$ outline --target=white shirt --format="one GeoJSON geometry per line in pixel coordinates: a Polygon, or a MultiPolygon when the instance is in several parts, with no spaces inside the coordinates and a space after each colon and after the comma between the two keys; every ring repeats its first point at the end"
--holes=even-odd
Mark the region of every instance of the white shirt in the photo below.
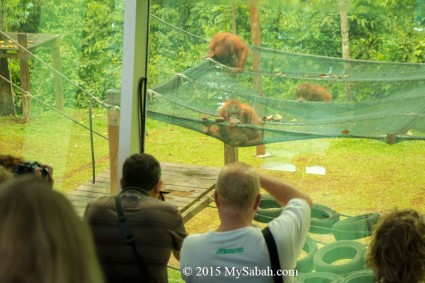
{"type": "MultiPolygon", "coordinates": [[[[180,257],[180,267],[183,279],[187,282],[233,282],[237,281],[273,283],[270,259],[266,243],[260,228],[250,226],[225,232],[212,232],[190,235],[184,240],[180,257]]],[[[282,271],[293,275],[297,259],[303,247],[309,230],[311,213],[310,208],[306,201],[301,199],[291,199],[282,211],[281,215],[273,220],[268,224],[276,242],[282,271]]],[[[285,282],[296,282],[295,276],[286,276],[285,282]]]]}

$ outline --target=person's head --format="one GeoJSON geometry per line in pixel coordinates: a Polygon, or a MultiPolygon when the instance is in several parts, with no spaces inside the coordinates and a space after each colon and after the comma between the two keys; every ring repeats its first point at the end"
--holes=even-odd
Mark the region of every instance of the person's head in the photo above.
{"type": "Polygon", "coordinates": [[[378,282],[389,283],[416,283],[425,279],[425,225],[423,217],[417,212],[410,209],[404,210],[395,210],[382,217],[375,229],[372,236],[372,240],[368,252],[367,261],[374,271],[378,282]]]}
{"type": "Polygon", "coordinates": [[[102,283],[103,279],[96,255],[92,236],[88,226],[76,213],[68,200],[61,194],[53,190],[45,181],[33,176],[20,176],[6,181],[0,185],[0,258],[4,259],[0,265],[0,274],[1,282],[6,283],[18,282],[27,283],[63,283],[102,283]]]}
{"type": "Polygon", "coordinates": [[[29,174],[38,176],[49,182],[52,187],[54,183],[53,174],[53,168],[46,164],[41,164],[38,162],[26,161],[22,158],[11,155],[0,154],[0,166],[2,166],[11,173],[15,176],[17,176],[29,174]]]}
{"type": "Polygon", "coordinates": [[[127,158],[123,164],[121,184],[123,190],[130,189],[141,189],[148,192],[157,187],[161,179],[161,169],[160,164],[152,155],[141,153],[137,154],[134,154],[127,158]]]}
{"type": "Polygon", "coordinates": [[[17,165],[24,162],[24,159],[20,157],[12,156],[13,155],[0,154],[0,165],[9,170],[12,172],[13,172],[13,168],[17,165]]]}
{"type": "Polygon", "coordinates": [[[254,168],[244,163],[237,162],[229,164],[223,167],[218,176],[216,187],[216,197],[217,205],[225,207],[230,210],[242,212],[256,209],[259,203],[260,195],[259,196],[260,186],[259,178],[258,174],[254,168]]]}

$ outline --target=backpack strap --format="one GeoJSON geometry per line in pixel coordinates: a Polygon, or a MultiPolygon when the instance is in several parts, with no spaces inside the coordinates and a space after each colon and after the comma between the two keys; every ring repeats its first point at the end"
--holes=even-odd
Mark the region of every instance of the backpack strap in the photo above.
{"type": "Polygon", "coordinates": [[[268,226],[262,230],[262,232],[266,242],[269,253],[273,275],[274,273],[273,278],[275,283],[283,283],[284,281],[282,275],[278,275],[277,271],[280,269],[280,263],[276,243],[272,234],[268,226]]]}
{"type": "Polygon", "coordinates": [[[119,195],[118,195],[114,197],[116,209],[118,216],[118,220],[121,233],[123,234],[128,245],[131,246],[135,256],[137,264],[141,273],[142,277],[148,280],[149,276],[149,273],[136,247],[135,242],[135,241],[131,227],[130,227],[121,205],[121,203],[119,195]]]}

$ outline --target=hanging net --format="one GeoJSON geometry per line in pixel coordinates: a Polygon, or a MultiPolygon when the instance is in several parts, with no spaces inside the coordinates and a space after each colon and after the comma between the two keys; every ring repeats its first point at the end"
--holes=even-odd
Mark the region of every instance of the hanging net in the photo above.
{"type": "Polygon", "coordinates": [[[251,55],[245,70],[236,72],[231,68],[209,59],[181,73],[149,90],[148,116],[154,119],[184,127],[216,138],[229,145],[238,147],[286,141],[319,138],[367,138],[393,143],[408,140],[425,140],[425,64],[394,63],[352,60],[292,53],[260,48],[251,47],[251,55]],[[310,88],[310,93],[322,88],[332,95],[332,101],[313,101],[297,99],[296,91],[306,82],[310,88]],[[259,59],[258,70],[253,70],[253,57],[259,59]]]}

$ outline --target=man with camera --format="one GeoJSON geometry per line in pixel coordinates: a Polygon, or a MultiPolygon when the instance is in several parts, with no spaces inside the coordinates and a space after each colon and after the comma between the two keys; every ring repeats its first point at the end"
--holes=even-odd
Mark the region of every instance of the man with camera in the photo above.
{"type": "Polygon", "coordinates": [[[127,158],[123,165],[123,173],[121,181],[122,192],[117,196],[104,196],[92,201],[87,205],[84,217],[92,228],[98,256],[108,283],[121,282],[167,282],[167,264],[172,252],[178,260],[183,240],[187,235],[182,217],[176,206],[160,199],[163,182],[161,178],[161,168],[159,162],[152,156],[148,154],[134,154],[127,158]]]}
{"type": "Polygon", "coordinates": [[[3,177],[0,176],[0,183],[4,178],[4,180],[13,176],[27,175],[28,174],[35,175],[46,181],[53,187],[54,182],[53,175],[53,167],[46,164],[42,164],[38,162],[30,161],[25,161],[23,158],[4,154],[0,154],[0,163],[2,175],[3,177]]]}
{"type": "Polygon", "coordinates": [[[254,168],[244,163],[233,163],[225,166],[218,176],[214,198],[217,207],[220,224],[215,231],[202,234],[194,234],[187,237],[184,242],[181,252],[180,267],[183,279],[187,282],[233,282],[237,281],[250,282],[263,282],[267,283],[282,282],[282,275],[285,283],[295,281],[295,268],[297,259],[302,249],[309,230],[312,201],[308,195],[292,185],[277,178],[257,172],[254,168]],[[281,214],[269,223],[263,234],[260,228],[252,226],[253,217],[261,202],[260,187],[264,189],[276,199],[283,208],[281,214]],[[270,242],[274,242],[276,247],[269,246],[270,242]]]}

